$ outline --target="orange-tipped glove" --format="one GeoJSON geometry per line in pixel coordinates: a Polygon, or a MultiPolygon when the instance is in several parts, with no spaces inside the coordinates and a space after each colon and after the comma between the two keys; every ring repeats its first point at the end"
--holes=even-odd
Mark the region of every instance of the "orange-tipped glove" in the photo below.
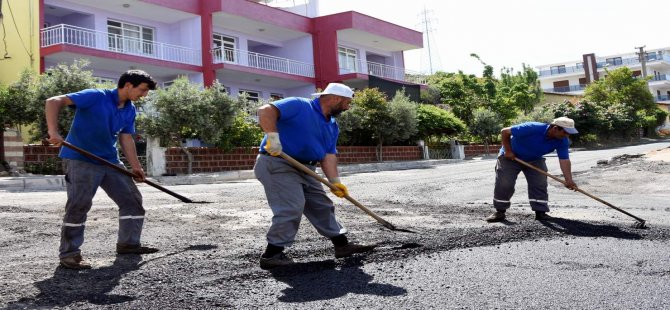
{"type": "Polygon", "coordinates": [[[333,178],[329,180],[338,190],[331,189],[332,193],[339,198],[342,198],[349,195],[347,187],[343,184],[340,181],[339,177],[337,178],[333,178]]]}
{"type": "Polygon", "coordinates": [[[279,133],[277,132],[268,132],[267,135],[266,145],[264,147],[265,149],[270,155],[275,156],[279,156],[282,152],[282,146],[279,137],[279,133]]]}

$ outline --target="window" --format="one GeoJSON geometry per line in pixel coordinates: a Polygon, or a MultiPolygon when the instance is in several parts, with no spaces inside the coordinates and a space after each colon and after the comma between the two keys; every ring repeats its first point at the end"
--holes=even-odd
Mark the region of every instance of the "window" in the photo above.
{"type": "Polygon", "coordinates": [[[338,49],[339,59],[339,63],[340,69],[343,69],[349,72],[357,72],[357,50],[341,46],[338,49]]]}
{"type": "Polygon", "coordinates": [[[551,74],[557,74],[566,73],[566,70],[565,65],[562,65],[558,66],[552,66],[551,69],[551,74]]]}
{"type": "Polygon", "coordinates": [[[606,63],[610,65],[622,65],[622,58],[620,57],[616,57],[612,58],[608,58],[606,59],[606,63]]]}
{"type": "Polygon", "coordinates": [[[148,27],[121,22],[119,21],[109,20],[107,21],[108,29],[108,39],[109,49],[113,51],[137,54],[154,55],[154,29],[148,27]]]}
{"type": "Polygon", "coordinates": [[[220,34],[213,34],[213,45],[215,50],[215,54],[214,56],[216,61],[235,63],[237,58],[236,55],[236,39],[232,37],[228,37],[220,34]]]}
{"type": "Polygon", "coordinates": [[[584,65],[584,64],[582,61],[581,63],[577,63],[575,66],[576,69],[583,69],[584,65]]]}
{"type": "Polygon", "coordinates": [[[246,94],[246,96],[249,101],[258,102],[260,101],[260,92],[251,90],[240,90],[239,93],[240,96],[244,96],[242,95],[246,94]]]}
{"type": "Polygon", "coordinates": [[[116,86],[117,82],[116,80],[112,78],[100,77],[94,77],[96,84],[105,84],[110,83],[116,86]]]}
{"type": "Polygon", "coordinates": [[[162,83],[162,88],[166,88],[165,89],[172,85],[173,83],[174,85],[174,80],[170,81],[166,81],[162,83]]]}
{"type": "Polygon", "coordinates": [[[283,99],[285,97],[281,94],[275,93],[271,93],[270,96],[271,101],[274,101],[283,99]]]}

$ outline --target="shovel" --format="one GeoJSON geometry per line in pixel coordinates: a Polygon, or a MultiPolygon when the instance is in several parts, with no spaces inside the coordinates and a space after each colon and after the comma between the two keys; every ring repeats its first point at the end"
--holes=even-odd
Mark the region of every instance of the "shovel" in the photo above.
{"type": "MultiPolygon", "coordinates": [[[[279,156],[286,160],[291,164],[291,165],[305,173],[308,174],[327,186],[332,190],[339,191],[339,189],[327,180],[320,176],[314,171],[310,169],[288,155],[283,152],[279,156]]],[[[381,224],[385,227],[391,230],[411,233],[415,233],[412,231],[398,228],[389,222],[385,220],[366,207],[361,204],[349,195],[345,195],[344,198],[348,200],[356,206],[362,210],[381,224]]]]}
{"type": "MultiPolygon", "coordinates": [[[[73,145],[66,141],[62,141],[62,145],[72,149],[89,158],[94,159],[100,162],[105,165],[133,178],[137,178],[137,176],[133,173],[98,156],[85,150],[73,145]]],[[[188,203],[207,203],[205,202],[197,202],[176,193],[147,179],[146,178],[143,182],[168,194],[172,196],[177,198],[183,202],[188,203]]]]}
{"type": "MultiPolygon", "coordinates": [[[[585,191],[575,187],[575,190],[589,197],[606,205],[611,208],[612,208],[633,218],[638,222],[633,226],[636,228],[646,228],[645,220],[636,216],[605,201],[585,191]]],[[[534,166],[518,158],[515,158],[516,161],[525,166],[532,169],[537,171],[542,174],[555,180],[567,186],[567,183],[563,180],[546,172],[545,171],[534,166]]]]}

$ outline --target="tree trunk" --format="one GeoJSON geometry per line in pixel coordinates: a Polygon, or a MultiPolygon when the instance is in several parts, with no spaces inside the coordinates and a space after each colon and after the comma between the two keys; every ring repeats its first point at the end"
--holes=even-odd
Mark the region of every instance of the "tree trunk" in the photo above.
{"type": "Polygon", "coordinates": [[[187,171],[189,175],[193,173],[192,171],[193,155],[189,152],[187,147],[180,147],[181,150],[187,155],[188,165],[187,171]]]}
{"type": "Polygon", "coordinates": [[[6,160],[5,156],[4,141],[4,132],[5,134],[4,126],[0,131],[0,165],[2,165],[2,169],[4,170],[4,163],[6,160]]]}
{"type": "Polygon", "coordinates": [[[379,142],[376,148],[376,151],[377,159],[379,162],[383,162],[383,149],[382,145],[383,143],[383,139],[379,139],[379,142]]]}

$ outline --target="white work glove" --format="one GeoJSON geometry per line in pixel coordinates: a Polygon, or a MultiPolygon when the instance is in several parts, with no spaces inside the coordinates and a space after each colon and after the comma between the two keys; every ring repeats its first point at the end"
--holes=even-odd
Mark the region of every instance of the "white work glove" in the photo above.
{"type": "Polygon", "coordinates": [[[282,146],[279,137],[279,133],[277,132],[268,132],[267,135],[266,145],[264,147],[265,149],[270,155],[275,156],[279,156],[282,152],[282,146]]]}
{"type": "Polygon", "coordinates": [[[337,178],[330,178],[329,180],[331,184],[335,186],[338,190],[331,189],[332,193],[339,198],[342,198],[349,195],[347,187],[343,184],[340,181],[339,177],[335,177],[337,178]]]}

